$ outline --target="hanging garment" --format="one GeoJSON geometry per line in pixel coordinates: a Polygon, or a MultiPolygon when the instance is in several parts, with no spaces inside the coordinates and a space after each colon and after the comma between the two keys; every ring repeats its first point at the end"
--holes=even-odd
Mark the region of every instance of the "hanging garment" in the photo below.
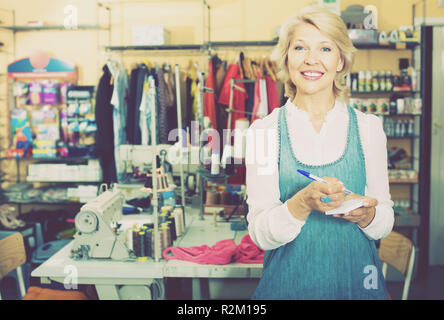
{"type": "Polygon", "coordinates": [[[191,93],[191,89],[193,80],[189,77],[187,77],[186,80],[186,111],[184,115],[185,120],[185,124],[187,127],[191,127],[191,122],[193,119],[193,112],[192,108],[193,102],[193,97],[191,93]]]}
{"type": "Polygon", "coordinates": [[[169,97],[167,87],[164,76],[164,72],[162,68],[159,68],[156,73],[157,74],[158,86],[157,96],[158,104],[158,113],[156,116],[158,131],[158,135],[159,133],[158,139],[160,144],[169,144],[168,137],[168,125],[167,110],[169,103],[169,97]]]}
{"type": "MultiPolygon", "coordinates": [[[[248,96],[245,87],[244,83],[235,83],[242,90],[233,89],[233,101],[232,108],[238,112],[232,112],[230,128],[234,129],[235,125],[235,121],[240,118],[245,118],[245,103],[248,96]]],[[[230,104],[231,79],[240,80],[241,78],[238,64],[231,64],[228,69],[221,92],[219,96],[218,102],[223,105],[227,106],[231,105],[230,104]]],[[[225,127],[228,128],[228,122],[225,127]]]]}
{"type": "MultiPolygon", "coordinates": [[[[176,97],[175,95],[176,89],[175,78],[172,72],[170,67],[165,65],[164,68],[164,77],[166,88],[168,95],[166,112],[167,122],[167,129],[168,135],[174,130],[178,128],[177,119],[178,114],[177,113],[176,97]]],[[[175,144],[178,140],[178,138],[175,138],[173,134],[172,136],[168,138],[168,144],[175,144]]]]}
{"type": "Polygon", "coordinates": [[[126,132],[127,118],[128,85],[128,77],[125,69],[124,69],[122,64],[114,63],[107,63],[113,76],[114,81],[113,95],[112,93],[111,103],[113,106],[113,122],[115,162],[117,178],[117,182],[121,182],[124,174],[120,159],[120,145],[128,143],[127,142],[126,132]]]}
{"type": "Polygon", "coordinates": [[[136,101],[137,79],[137,75],[139,70],[140,69],[136,68],[131,71],[130,77],[129,92],[128,102],[127,121],[126,129],[127,133],[127,139],[129,144],[135,144],[135,131],[134,127],[136,123],[135,121],[136,117],[136,101]]]}
{"type": "Polygon", "coordinates": [[[151,123],[147,120],[150,119],[150,115],[151,107],[150,109],[149,90],[149,85],[148,80],[146,78],[143,86],[143,90],[142,97],[139,109],[139,116],[140,114],[139,123],[139,127],[141,134],[141,145],[150,145],[150,129],[148,125],[151,123]]]}
{"type": "Polygon", "coordinates": [[[248,113],[247,112],[246,116],[251,123],[252,113],[254,108],[255,94],[255,83],[253,82],[249,83],[245,83],[245,89],[246,87],[248,97],[246,101],[246,106],[245,108],[248,113]]]}
{"type": "Polygon", "coordinates": [[[103,68],[103,74],[100,79],[97,87],[95,113],[95,116],[97,128],[95,142],[96,153],[100,161],[103,177],[103,182],[108,183],[117,182],[117,178],[114,155],[114,141],[113,118],[113,108],[111,104],[111,100],[113,92],[113,85],[111,82],[112,76],[109,68],[105,65],[103,68]]]}
{"type": "Polygon", "coordinates": [[[271,76],[265,75],[267,76],[264,76],[266,83],[266,87],[268,103],[268,114],[269,114],[276,108],[280,107],[279,101],[280,101],[278,96],[277,87],[276,83],[271,76]]]}
{"type": "Polygon", "coordinates": [[[128,116],[127,124],[128,128],[127,132],[128,136],[128,143],[137,145],[141,144],[141,134],[139,125],[140,121],[140,105],[142,97],[143,91],[143,87],[146,77],[148,73],[148,69],[146,65],[142,64],[137,66],[136,70],[131,73],[131,77],[130,94],[128,116]]]}
{"type": "MultiPolygon", "coordinates": [[[[362,299],[387,299],[386,287],[375,243],[362,232],[357,224],[343,219],[335,218],[318,211],[312,211],[298,236],[292,241],[273,250],[265,251],[262,277],[252,299],[276,299],[281,300],[290,299],[294,300],[307,299],[319,300],[362,299]],[[368,283],[369,267],[372,271],[372,285],[368,283]]],[[[325,165],[311,165],[300,162],[295,156],[290,141],[285,106],[279,110],[278,130],[279,148],[278,159],[280,200],[283,204],[296,193],[307,186],[311,181],[301,178],[297,170],[302,169],[319,176],[327,176],[336,177],[357,194],[365,194],[366,180],[365,160],[360,139],[357,116],[351,107],[347,107],[349,118],[347,142],[342,155],[338,160],[325,165]]]]}
{"type": "Polygon", "coordinates": [[[208,75],[205,83],[204,100],[204,116],[209,118],[213,129],[217,130],[218,129],[216,113],[215,92],[215,83],[213,63],[211,59],[208,64],[208,75]],[[212,91],[206,91],[210,89],[212,91]]]}

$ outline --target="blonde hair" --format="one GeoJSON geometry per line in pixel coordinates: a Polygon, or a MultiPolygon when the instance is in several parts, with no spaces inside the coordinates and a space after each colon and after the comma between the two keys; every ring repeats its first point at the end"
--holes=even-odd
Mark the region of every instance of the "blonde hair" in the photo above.
{"type": "Polygon", "coordinates": [[[335,97],[346,100],[348,89],[344,83],[344,76],[351,71],[354,60],[354,56],[356,49],[348,35],[346,26],[342,19],[336,14],[325,8],[317,6],[309,6],[304,8],[297,14],[292,16],[285,21],[281,27],[278,43],[274,49],[272,54],[272,58],[276,63],[279,70],[278,77],[285,85],[285,95],[294,100],[297,89],[290,77],[288,66],[288,56],[289,46],[295,29],[297,25],[304,22],[313,25],[325,35],[332,39],[339,48],[340,54],[343,59],[344,63],[342,70],[338,72],[334,81],[333,90],[335,97]]]}

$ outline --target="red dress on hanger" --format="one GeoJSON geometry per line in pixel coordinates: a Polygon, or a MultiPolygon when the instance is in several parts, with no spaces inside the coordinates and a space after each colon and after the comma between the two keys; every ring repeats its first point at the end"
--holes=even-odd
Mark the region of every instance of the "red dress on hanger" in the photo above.
{"type": "MultiPolygon", "coordinates": [[[[232,112],[231,121],[231,129],[233,130],[235,127],[235,121],[240,118],[245,118],[245,105],[247,97],[248,97],[244,83],[236,83],[236,87],[237,86],[243,89],[243,91],[237,89],[233,89],[233,103],[232,108],[235,110],[241,112],[232,112]]],[[[219,96],[218,103],[229,106],[230,101],[230,97],[231,79],[241,80],[241,77],[238,64],[231,64],[229,67],[219,96]]],[[[225,127],[228,128],[228,123],[225,127]]]]}
{"type": "Polygon", "coordinates": [[[209,89],[213,90],[209,92],[205,90],[204,97],[204,116],[206,116],[210,119],[213,129],[217,130],[216,106],[215,99],[215,81],[214,77],[213,64],[211,60],[209,61],[208,76],[205,83],[205,89],[209,89]]]}

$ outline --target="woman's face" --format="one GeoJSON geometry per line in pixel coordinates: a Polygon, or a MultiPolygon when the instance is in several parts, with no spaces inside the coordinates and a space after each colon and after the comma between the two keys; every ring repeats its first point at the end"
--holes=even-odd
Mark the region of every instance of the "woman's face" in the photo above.
{"type": "Polygon", "coordinates": [[[288,67],[291,79],[297,89],[297,94],[311,95],[323,92],[330,93],[333,89],[333,83],[336,77],[338,71],[341,71],[343,67],[343,60],[341,57],[339,49],[334,41],[324,35],[314,26],[308,23],[300,23],[295,29],[291,39],[288,54],[288,67]]]}

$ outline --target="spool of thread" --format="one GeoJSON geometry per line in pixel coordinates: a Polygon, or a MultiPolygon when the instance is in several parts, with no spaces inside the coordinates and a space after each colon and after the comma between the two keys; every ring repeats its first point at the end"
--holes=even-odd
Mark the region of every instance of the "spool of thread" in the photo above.
{"type": "Polygon", "coordinates": [[[177,238],[176,224],[175,219],[175,218],[171,216],[169,217],[168,218],[168,223],[170,223],[171,235],[172,241],[174,242],[177,238]]]}
{"type": "Polygon", "coordinates": [[[168,226],[165,222],[164,224],[162,224],[160,229],[161,241],[161,250],[162,252],[167,248],[170,246],[170,242],[171,240],[170,235],[170,231],[168,226]]]}
{"type": "Polygon", "coordinates": [[[219,196],[217,192],[213,190],[211,190],[206,192],[206,204],[218,204],[219,202],[218,196],[219,196]]]}
{"type": "Polygon", "coordinates": [[[171,206],[165,206],[161,208],[165,208],[164,209],[168,216],[169,215],[172,213],[173,209],[173,207],[171,206]]]}
{"type": "Polygon", "coordinates": [[[140,261],[146,260],[147,256],[146,239],[146,233],[142,231],[141,230],[138,234],[138,241],[140,248],[140,256],[138,256],[138,260],[142,260],[140,261]]]}
{"type": "Polygon", "coordinates": [[[139,239],[139,235],[140,229],[134,229],[132,232],[132,236],[133,250],[135,254],[137,257],[141,256],[140,246],[139,239]]]}
{"type": "Polygon", "coordinates": [[[183,223],[182,214],[180,210],[180,208],[175,208],[175,209],[172,215],[175,221],[176,231],[177,236],[181,236],[184,232],[184,227],[183,223]]]}
{"type": "Polygon", "coordinates": [[[145,236],[146,244],[146,254],[148,257],[152,257],[153,256],[153,252],[152,237],[153,229],[147,229],[145,233],[146,233],[146,238],[145,236]]]}
{"type": "Polygon", "coordinates": [[[171,221],[167,221],[167,225],[169,229],[170,239],[170,244],[171,246],[174,240],[175,240],[174,237],[175,235],[173,234],[174,230],[173,231],[172,223],[171,221]]]}

